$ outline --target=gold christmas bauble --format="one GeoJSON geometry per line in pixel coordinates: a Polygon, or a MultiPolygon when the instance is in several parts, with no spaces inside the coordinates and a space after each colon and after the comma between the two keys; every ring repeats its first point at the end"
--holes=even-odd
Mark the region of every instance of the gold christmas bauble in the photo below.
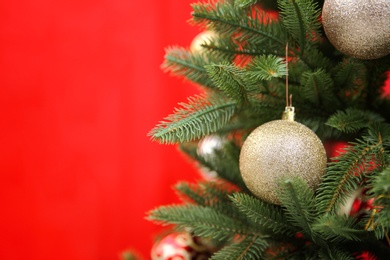
{"type": "Polygon", "coordinates": [[[284,120],[276,120],[264,124],[258,127],[248,136],[243,145],[240,154],[239,162],[241,175],[247,187],[254,195],[263,200],[275,204],[280,204],[277,195],[281,178],[298,177],[306,181],[310,188],[315,189],[321,181],[321,178],[325,171],[327,160],[325,149],[321,141],[313,131],[302,124],[294,121],[284,120]]]}
{"type": "Polygon", "coordinates": [[[375,59],[385,56],[390,53],[390,0],[384,0],[368,1],[366,0],[325,0],[322,11],[322,22],[325,33],[329,40],[340,52],[353,57],[361,59],[375,59]]]}
{"type": "Polygon", "coordinates": [[[212,39],[216,38],[217,36],[217,34],[213,31],[207,30],[198,34],[192,41],[190,47],[191,52],[200,54],[204,52],[205,50],[203,46],[201,45],[211,43],[212,39]]]}

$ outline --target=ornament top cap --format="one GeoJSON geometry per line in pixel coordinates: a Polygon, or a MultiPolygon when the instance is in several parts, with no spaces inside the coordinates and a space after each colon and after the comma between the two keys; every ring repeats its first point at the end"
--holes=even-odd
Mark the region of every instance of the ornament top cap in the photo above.
{"type": "Polygon", "coordinates": [[[282,120],[295,121],[295,108],[292,106],[286,106],[284,112],[282,114],[282,120]]]}

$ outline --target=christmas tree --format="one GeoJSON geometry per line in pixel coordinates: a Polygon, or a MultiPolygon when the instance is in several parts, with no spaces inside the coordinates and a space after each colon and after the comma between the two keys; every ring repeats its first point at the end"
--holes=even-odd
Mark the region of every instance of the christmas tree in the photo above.
{"type": "MultiPolygon", "coordinates": [[[[204,178],[197,183],[179,183],[175,188],[183,203],[179,205],[166,205],[150,211],[147,218],[163,225],[171,225],[177,234],[187,234],[187,250],[178,259],[346,259],[386,259],[390,254],[390,102],[384,95],[384,86],[390,67],[389,22],[390,4],[387,0],[365,4],[361,1],[270,0],[266,1],[246,0],[194,2],[191,23],[206,32],[189,47],[167,47],[163,69],[198,85],[203,93],[188,98],[149,133],[152,140],[165,144],[177,144],[197,165],[204,178]],[[353,12],[357,12],[366,25],[352,21],[357,17],[353,12]],[[379,39],[372,40],[371,32],[377,34],[379,39]]],[[[154,259],[174,259],[174,255],[164,256],[163,247],[152,252],[154,259]]],[[[162,239],[157,246],[167,242],[162,239]]]]}

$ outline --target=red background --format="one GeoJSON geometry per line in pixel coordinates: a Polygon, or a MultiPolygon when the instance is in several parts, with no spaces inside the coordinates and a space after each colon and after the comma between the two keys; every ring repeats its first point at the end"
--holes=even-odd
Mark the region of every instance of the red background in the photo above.
{"type": "Polygon", "coordinates": [[[147,1],[115,0],[69,0],[63,1],[36,0],[32,1],[0,1],[0,165],[1,176],[0,189],[0,259],[12,260],[17,259],[68,259],[76,260],[117,259],[120,252],[130,247],[136,249],[147,258],[155,235],[159,233],[160,227],[145,220],[145,213],[157,206],[177,201],[171,186],[179,180],[192,180],[197,177],[195,168],[175,147],[152,143],[146,134],[160,120],[172,112],[177,103],[198,91],[195,86],[163,73],[160,68],[164,54],[164,48],[170,45],[188,46],[199,30],[186,22],[190,17],[192,0],[151,0],[147,1]]]}

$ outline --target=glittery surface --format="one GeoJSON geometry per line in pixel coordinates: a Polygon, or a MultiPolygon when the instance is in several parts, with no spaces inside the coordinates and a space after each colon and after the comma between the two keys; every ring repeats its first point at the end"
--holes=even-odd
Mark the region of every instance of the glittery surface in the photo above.
{"type": "Polygon", "coordinates": [[[249,190],[250,190],[259,198],[274,204],[280,204],[277,198],[278,182],[279,178],[298,176],[305,180],[311,188],[315,189],[321,181],[321,177],[325,172],[327,160],[325,149],[321,141],[312,130],[297,122],[284,120],[275,120],[262,125],[255,129],[248,137],[244,143],[240,155],[240,169],[242,177],[249,190]]]}
{"type": "Polygon", "coordinates": [[[331,43],[340,51],[345,54],[356,58],[365,59],[375,59],[385,56],[390,53],[390,0],[325,0],[322,12],[322,21],[325,33],[331,43]]]}

